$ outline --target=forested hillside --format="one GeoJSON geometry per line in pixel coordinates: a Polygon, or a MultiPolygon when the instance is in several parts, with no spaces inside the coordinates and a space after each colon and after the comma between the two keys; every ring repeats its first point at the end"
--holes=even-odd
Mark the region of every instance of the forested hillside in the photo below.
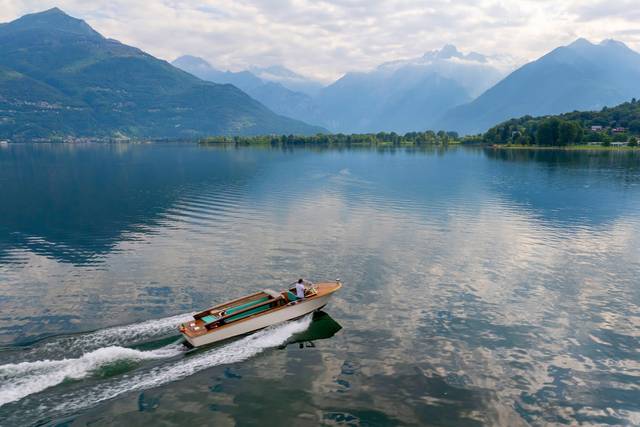
{"type": "Polygon", "coordinates": [[[484,134],[482,141],[493,144],[512,144],[553,146],[595,142],[609,143],[614,142],[635,142],[640,134],[640,101],[635,99],[612,108],[606,107],[599,111],[587,111],[566,113],[562,115],[537,117],[525,116],[521,118],[508,120],[492,128],[484,134]]]}
{"type": "Polygon", "coordinates": [[[21,140],[103,138],[189,138],[207,135],[251,135],[269,133],[315,134],[324,130],[276,114],[232,85],[205,82],[138,49],[104,37],[83,21],[67,15],[58,8],[27,15],[0,27],[0,139],[21,140]]]}

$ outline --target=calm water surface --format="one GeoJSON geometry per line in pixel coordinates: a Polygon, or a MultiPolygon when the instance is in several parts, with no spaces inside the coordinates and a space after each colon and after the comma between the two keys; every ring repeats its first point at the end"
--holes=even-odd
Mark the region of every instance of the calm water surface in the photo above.
{"type": "Polygon", "coordinates": [[[211,425],[458,425],[640,424],[640,155],[631,153],[495,151],[478,149],[424,150],[345,150],[244,148],[155,145],[0,145],[0,425],[60,424],[211,425]],[[341,277],[345,286],[322,313],[211,348],[185,353],[174,326],[195,310],[260,289],[282,287],[300,276],[319,281],[341,277]]]}

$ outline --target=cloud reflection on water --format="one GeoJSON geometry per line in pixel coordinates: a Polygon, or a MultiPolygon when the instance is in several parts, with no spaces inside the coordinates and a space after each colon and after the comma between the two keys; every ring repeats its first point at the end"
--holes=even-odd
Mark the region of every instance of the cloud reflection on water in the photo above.
{"type": "MultiPolygon", "coordinates": [[[[432,157],[384,158],[391,171],[369,170],[363,160],[372,154],[327,152],[308,156],[304,153],[269,157],[273,163],[227,185],[204,183],[183,186],[179,196],[142,231],[126,232],[102,258],[99,266],[77,266],[22,248],[24,263],[16,268],[4,265],[0,271],[7,279],[3,292],[11,308],[11,317],[0,321],[4,337],[88,329],[183,311],[297,277],[332,279],[339,274],[346,286],[328,308],[345,330],[321,349],[321,356],[270,356],[253,362],[250,386],[260,389],[276,382],[284,393],[287,387],[277,379],[297,371],[295,357],[306,365],[303,388],[312,403],[298,403],[328,421],[347,417],[405,423],[424,423],[444,415],[452,424],[463,421],[505,425],[608,420],[633,421],[638,415],[640,368],[637,362],[639,306],[636,276],[639,270],[640,222],[633,202],[605,221],[568,223],[545,217],[546,208],[524,204],[492,181],[467,181],[500,173],[500,165],[481,163],[478,168],[446,175],[448,187],[428,180],[445,173],[432,157]],[[311,171],[309,180],[291,179],[297,167],[311,171]],[[421,161],[433,169],[423,172],[397,168],[414,168],[421,161]],[[46,307],[49,323],[43,326],[39,308],[46,307]],[[363,411],[365,406],[376,407],[376,413],[363,411]]],[[[481,155],[452,154],[456,166],[483,161],[481,155]]],[[[241,422],[248,415],[227,407],[227,415],[241,422]]],[[[542,186],[563,176],[550,177],[543,172],[537,183],[542,186]]],[[[241,402],[249,391],[238,385],[241,402]]]]}

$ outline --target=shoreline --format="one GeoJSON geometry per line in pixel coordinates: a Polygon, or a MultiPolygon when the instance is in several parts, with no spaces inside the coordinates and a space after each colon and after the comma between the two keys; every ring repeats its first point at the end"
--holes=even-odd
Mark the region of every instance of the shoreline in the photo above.
{"type": "Polygon", "coordinates": [[[94,144],[117,145],[122,144],[141,145],[161,143],[176,143],[193,144],[205,147],[223,146],[266,147],[287,146],[324,147],[385,148],[395,147],[400,148],[424,148],[471,147],[487,149],[502,150],[545,151],[599,151],[622,152],[640,152],[640,146],[612,146],[590,145],[549,146],[496,144],[468,143],[453,140],[437,143],[430,142],[426,143],[419,143],[411,141],[393,142],[388,141],[368,142],[359,141],[351,142],[334,141],[330,142],[274,142],[240,140],[236,141],[180,140],[156,140],[142,139],[140,140],[114,141],[95,140],[85,141],[62,141],[58,140],[44,141],[0,141],[0,147],[5,147],[9,145],[36,144],[64,144],[77,145],[94,144]]]}
{"type": "Polygon", "coordinates": [[[640,151],[640,146],[631,147],[629,146],[612,146],[590,145],[579,145],[557,146],[537,146],[515,145],[487,145],[486,148],[505,150],[526,150],[549,151],[640,151]]]}

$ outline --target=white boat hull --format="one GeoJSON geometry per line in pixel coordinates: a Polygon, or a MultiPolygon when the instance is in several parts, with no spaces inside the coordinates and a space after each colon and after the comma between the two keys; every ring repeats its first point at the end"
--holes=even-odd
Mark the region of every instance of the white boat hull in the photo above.
{"type": "Polygon", "coordinates": [[[243,321],[231,323],[218,330],[214,330],[203,335],[192,337],[182,334],[192,347],[199,347],[221,341],[237,336],[246,334],[283,322],[301,317],[325,306],[330,298],[332,294],[328,294],[323,296],[320,296],[300,301],[269,313],[249,318],[243,321]]]}

